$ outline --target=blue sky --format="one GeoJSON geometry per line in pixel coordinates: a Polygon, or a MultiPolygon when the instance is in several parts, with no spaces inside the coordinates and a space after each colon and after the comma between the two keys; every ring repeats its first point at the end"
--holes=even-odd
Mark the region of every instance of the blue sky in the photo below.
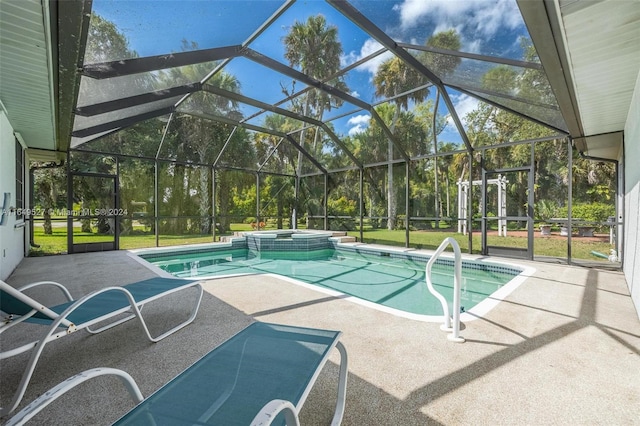
{"type": "MultiPolygon", "coordinates": [[[[281,1],[263,0],[252,1],[156,0],[93,0],[94,12],[113,22],[129,41],[130,47],[142,57],[180,51],[182,40],[193,41],[202,49],[243,43],[280,5],[281,1]]],[[[527,32],[514,0],[416,0],[386,1],[356,0],[352,3],[367,17],[397,41],[420,44],[436,32],[456,29],[462,38],[462,51],[518,59],[522,59],[518,39],[527,32]]],[[[323,14],[329,24],[337,25],[343,49],[342,65],[346,66],[379,49],[380,45],[331,6],[320,0],[297,1],[265,32],[249,47],[286,64],[282,39],[295,21],[305,21],[309,16],[323,14]]],[[[243,58],[236,58],[230,63],[227,70],[240,79],[243,94],[271,104],[283,98],[280,85],[290,86],[292,80],[265,69],[243,58]]],[[[352,94],[369,103],[376,101],[372,79],[380,63],[391,56],[388,52],[346,74],[346,81],[352,94]]],[[[341,134],[350,134],[365,129],[368,124],[368,114],[364,112],[337,120],[334,124],[341,134]]],[[[477,102],[468,96],[452,93],[451,97],[461,117],[477,106],[477,102]]],[[[460,141],[452,124],[441,136],[441,140],[460,141]]],[[[345,106],[338,112],[352,110],[352,106],[345,106]]],[[[299,82],[295,89],[302,88],[299,82]]]]}

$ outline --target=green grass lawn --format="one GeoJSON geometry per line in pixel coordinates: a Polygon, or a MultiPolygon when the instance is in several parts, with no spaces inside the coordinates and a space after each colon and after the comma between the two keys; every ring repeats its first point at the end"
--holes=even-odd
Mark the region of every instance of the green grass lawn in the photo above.
{"type": "MultiPolygon", "coordinates": [[[[45,235],[42,226],[37,226],[34,230],[34,242],[41,247],[31,249],[31,255],[36,256],[67,253],[67,236],[66,227],[53,227],[53,235],[45,235]]],[[[435,250],[445,237],[453,237],[458,243],[464,253],[468,252],[468,236],[445,230],[436,231],[410,231],[410,247],[435,250]]],[[[595,251],[608,255],[611,247],[607,242],[591,242],[575,236],[572,240],[572,258],[606,262],[607,260],[594,256],[590,251],[595,251]]],[[[567,240],[563,238],[550,238],[542,237],[536,231],[534,241],[534,255],[566,258],[567,248],[567,240]]],[[[363,234],[363,242],[404,247],[405,241],[405,230],[366,229],[363,234]]],[[[120,249],[127,249],[156,247],[156,237],[142,226],[135,226],[132,234],[120,236],[120,249]]],[[[159,246],[165,246],[213,242],[211,235],[161,235],[159,239],[159,246]]],[[[491,236],[489,243],[493,245],[526,248],[528,239],[518,236],[511,236],[503,237],[491,236]]],[[[82,242],[112,241],[114,236],[80,232],[80,227],[74,227],[74,241],[82,242]]],[[[473,253],[480,253],[481,245],[481,237],[479,232],[473,232],[473,253]]],[[[230,225],[232,232],[253,230],[249,224],[238,223],[230,225]]],[[[347,234],[359,238],[359,231],[351,231],[347,234]]]]}
{"type": "MultiPolygon", "coordinates": [[[[440,231],[436,232],[410,231],[410,247],[435,250],[445,238],[452,237],[459,243],[462,252],[468,252],[469,244],[469,236],[452,232],[440,231]]],[[[567,248],[567,238],[553,238],[541,237],[539,232],[534,232],[534,255],[566,258],[567,248]]],[[[608,261],[605,259],[599,258],[591,254],[592,250],[608,255],[611,245],[607,242],[596,242],[584,240],[579,237],[572,237],[572,258],[579,259],[597,260],[608,261]]],[[[363,235],[363,242],[405,247],[405,231],[376,229],[374,230],[364,230],[363,235]]],[[[516,236],[512,236],[508,233],[506,237],[490,236],[489,245],[523,248],[527,248],[527,238],[516,236]]],[[[481,249],[481,232],[474,232],[472,241],[473,253],[479,254],[481,249]]],[[[348,234],[359,238],[360,232],[351,230],[348,234]]]]}
{"type": "MultiPolygon", "coordinates": [[[[31,247],[30,256],[37,256],[67,253],[67,227],[53,227],[51,235],[45,235],[42,224],[38,224],[34,229],[34,243],[40,247],[31,247]]],[[[119,239],[120,249],[131,249],[155,247],[156,243],[155,235],[142,225],[134,227],[133,232],[127,235],[120,235],[119,239]]],[[[167,246],[213,242],[212,235],[160,235],[159,242],[159,246],[167,246]]],[[[113,235],[102,235],[95,233],[85,233],[81,232],[81,228],[78,226],[74,228],[74,241],[78,243],[87,242],[98,242],[113,241],[113,235]]],[[[231,233],[241,231],[252,231],[250,224],[231,224],[231,233]]]]}

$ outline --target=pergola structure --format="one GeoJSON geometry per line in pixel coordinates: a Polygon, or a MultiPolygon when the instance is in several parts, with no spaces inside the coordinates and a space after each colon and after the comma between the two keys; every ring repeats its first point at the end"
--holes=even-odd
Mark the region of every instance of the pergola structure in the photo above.
{"type": "MultiPolygon", "coordinates": [[[[498,236],[507,236],[507,209],[506,186],[508,181],[505,176],[500,176],[494,179],[488,179],[486,183],[497,188],[497,206],[498,210],[496,213],[498,225],[498,236]]],[[[468,202],[469,198],[469,181],[458,180],[457,185],[459,189],[458,194],[458,218],[466,218],[469,214],[468,210],[469,206],[468,202]]],[[[458,233],[467,234],[467,223],[466,219],[458,219],[458,233]]],[[[482,180],[475,180],[471,182],[471,186],[479,186],[483,184],[482,180]]]]}

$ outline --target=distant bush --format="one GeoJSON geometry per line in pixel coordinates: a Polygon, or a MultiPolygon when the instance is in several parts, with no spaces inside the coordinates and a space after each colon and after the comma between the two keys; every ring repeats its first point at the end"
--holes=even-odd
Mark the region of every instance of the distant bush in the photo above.
{"type": "MultiPolygon", "coordinates": [[[[615,216],[615,208],[613,205],[601,203],[582,203],[573,205],[572,210],[572,217],[581,219],[590,222],[606,222],[609,216],[615,216]]],[[[567,217],[568,213],[567,207],[564,207],[559,210],[562,217],[567,217]]]]}
{"type": "MultiPolygon", "coordinates": [[[[561,209],[557,204],[552,201],[548,200],[541,200],[535,204],[535,218],[544,221],[546,221],[552,218],[559,216],[559,212],[561,209]]],[[[566,207],[565,209],[564,217],[566,217],[566,207]]]]}
{"type": "Polygon", "coordinates": [[[357,209],[357,204],[355,200],[348,199],[344,196],[337,199],[329,199],[327,207],[330,215],[343,216],[355,216],[357,209]]]}

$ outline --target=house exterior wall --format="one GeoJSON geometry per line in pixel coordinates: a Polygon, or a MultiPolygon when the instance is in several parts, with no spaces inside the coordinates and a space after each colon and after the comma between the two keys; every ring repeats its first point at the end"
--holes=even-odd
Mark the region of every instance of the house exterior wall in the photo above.
{"type": "MultiPolygon", "coordinates": [[[[6,208],[7,209],[11,206],[15,206],[16,194],[16,144],[12,126],[9,122],[4,111],[0,109],[0,209],[6,208]],[[5,192],[10,194],[10,202],[8,206],[2,206],[5,192]]],[[[26,227],[15,227],[23,222],[18,219],[15,214],[7,211],[2,211],[7,215],[5,219],[4,225],[0,225],[0,279],[4,280],[9,276],[24,257],[24,238],[26,227]]],[[[25,180],[25,188],[27,183],[25,180]]]]}
{"type": "Polygon", "coordinates": [[[624,257],[623,271],[637,312],[640,318],[640,167],[637,166],[640,162],[640,76],[639,74],[625,127],[624,158],[624,210],[625,226],[623,252],[624,257]]]}

